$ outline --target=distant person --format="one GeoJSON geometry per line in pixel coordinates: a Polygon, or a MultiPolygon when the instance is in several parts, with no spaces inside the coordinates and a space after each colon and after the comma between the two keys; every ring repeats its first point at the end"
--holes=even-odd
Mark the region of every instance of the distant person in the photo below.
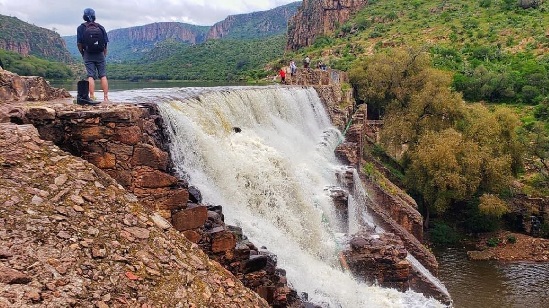
{"type": "Polygon", "coordinates": [[[310,61],[311,61],[309,57],[310,56],[306,56],[303,62],[304,66],[304,68],[309,68],[310,66],[310,61]]]}
{"type": "MultiPolygon", "coordinates": [[[[85,8],[83,15],[84,22],[77,29],[77,45],[85,64],[89,88],[88,93],[79,93],[85,89],[78,89],[80,98],[88,98],[89,103],[95,104],[95,86],[94,82],[96,76],[100,78],[101,87],[103,91],[104,101],[108,103],[108,82],[106,74],[106,65],[107,45],[109,41],[107,33],[103,26],[95,22],[96,18],[95,11],[90,8],[85,8]]],[[[83,99],[82,103],[87,103],[83,99]]]]}
{"type": "Polygon", "coordinates": [[[281,83],[284,84],[286,83],[285,76],[286,78],[286,70],[285,72],[284,68],[281,68],[279,72],[280,77],[281,79],[281,83]]]}
{"type": "Polygon", "coordinates": [[[295,62],[296,61],[292,60],[290,62],[290,72],[292,77],[294,76],[297,71],[297,67],[295,62]]]}

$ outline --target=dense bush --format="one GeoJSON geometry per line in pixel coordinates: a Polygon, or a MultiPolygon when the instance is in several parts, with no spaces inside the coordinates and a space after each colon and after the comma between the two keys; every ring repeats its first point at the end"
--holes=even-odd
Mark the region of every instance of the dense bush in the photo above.
{"type": "Polygon", "coordinates": [[[450,246],[458,244],[460,237],[458,232],[454,229],[448,225],[443,222],[437,221],[432,223],[432,227],[429,231],[429,238],[432,243],[437,246],[450,246]]]}
{"type": "Polygon", "coordinates": [[[70,67],[65,64],[46,60],[31,56],[23,56],[17,53],[11,52],[1,49],[0,50],[0,58],[4,64],[3,68],[19,75],[24,76],[38,76],[50,79],[67,79],[73,77],[73,72],[71,71],[70,67]]]}

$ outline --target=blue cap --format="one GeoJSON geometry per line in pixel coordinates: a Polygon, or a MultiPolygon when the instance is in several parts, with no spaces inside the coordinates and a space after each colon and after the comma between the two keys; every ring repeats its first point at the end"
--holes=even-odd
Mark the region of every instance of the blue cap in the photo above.
{"type": "Polygon", "coordinates": [[[84,20],[89,21],[94,21],[95,19],[95,11],[91,8],[86,8],[84,11],[83,16],[84,20]]]}

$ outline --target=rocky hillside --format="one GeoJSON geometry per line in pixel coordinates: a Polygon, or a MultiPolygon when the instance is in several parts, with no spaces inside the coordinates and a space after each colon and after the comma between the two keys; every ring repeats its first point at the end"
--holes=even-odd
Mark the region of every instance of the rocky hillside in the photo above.
{"type": "Polygon", "coordinates": [[[288,20],[295,14],[302,1],[299,1],[275,8],[270,10],[245,14],[233,15],[229,16],[224,20],[213,25],[209,30],[207,37],[209,39],[232,38],[237,39],[242,39],[257,38],[277,35],[286,33],[288,20]]]}
{"type": "Polygon", "coordinates": [[[32,25],[22,21],[15,17],[0,15],[0,49],[16,52],[22,55],[32,55],[41,58],[61,62],[71,62],[71,56],[66,47],[65,42],[55,31],[50,30],[32,25]]]}
{"type": "Polygon", "coordinates": [[[302,5],[298,10],[296,15],[291,18],[288,24],[288,38],[287,49],[294,50],[311,45],[317,36],[330,34],[338,27],[346,22],[350,18],[352,14],[358,11],[368,4],[368,0],[346,0],[324,1],[304,0],[302,5]]]}
{"type": "Polygon", "coordinates": [[[135,196],[129,194],[110,177],[89,163],[62,151],[52,143],[41,140],[36,129],[30,125],[0,124],[0,261],[0,307],[20,307],[38,305],[51,307],[68,305],[101,307],[118,306],[150,307],[155,306],[175,307],[179,305],[187,307],[224,307],[228,305],[252,307],[268,307],[265,301],[244,286],[216,262],[212,262],[197,246],[192,244],[160,218],[142,207],[135,196]]]}

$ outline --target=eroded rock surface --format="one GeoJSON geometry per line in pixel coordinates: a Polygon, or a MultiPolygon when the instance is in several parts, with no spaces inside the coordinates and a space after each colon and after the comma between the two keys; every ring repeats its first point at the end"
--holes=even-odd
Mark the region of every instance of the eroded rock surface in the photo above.
{"type": "Polygon", "coordinates": [[[90,163],[66,153],[50,142],[40,139],[37,130],[30,125],[0,124],[0,307],[24,307],[36,304],[51,307],[71,306],[177,307],[268,307],[267,302],[250,290],[217,263],[212,261],[195,245],[186,240],[182,234],[172,228],[165,228],[158,216],[137,202],[137,198],[125,190],[108,175],[90,163]]]}

